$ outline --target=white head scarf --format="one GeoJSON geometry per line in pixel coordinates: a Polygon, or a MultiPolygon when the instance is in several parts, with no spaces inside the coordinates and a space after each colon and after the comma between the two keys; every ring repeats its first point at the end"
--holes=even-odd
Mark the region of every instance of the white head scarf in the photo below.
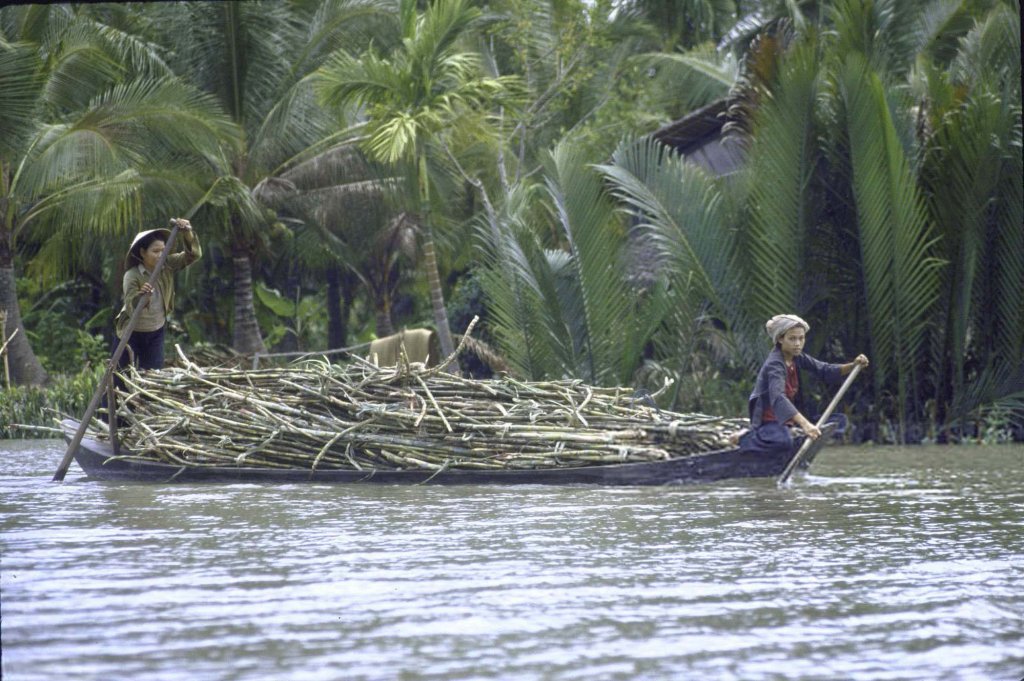
{"type": "Polygon", "coordinates": [[[765,327],[766,331],[773,343],[777,343],[780,337],[793,327],[802,326],[805,332],[809,332],[809,324],[799,317],[791,314],[783,314],[774,316],[766,322],[765,327]]]}

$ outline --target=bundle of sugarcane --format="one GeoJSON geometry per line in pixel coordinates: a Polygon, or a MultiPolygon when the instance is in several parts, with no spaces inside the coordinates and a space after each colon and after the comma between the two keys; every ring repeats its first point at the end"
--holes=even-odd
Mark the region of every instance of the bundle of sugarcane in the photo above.
{"type": "Polygon", "coordinates": [[[193,466],[251,466],[316,469],[495,469],[567,467],[667,459],[725,447],[729,436],[745,424],[737,419],[660,411],[650,399],[638,399],[631,388],[600,388],[577,381],[523,382],[509,377],[487,380],[464,378],[414,363],[383,369],[362,361],[336,365],[323,360],[253,371],[227,367],[202,368],[185,361],[185,367],[140,373],[133,370],[122,376],[125,386],[119,393],[122,444],[137,458],[193,466]]]}

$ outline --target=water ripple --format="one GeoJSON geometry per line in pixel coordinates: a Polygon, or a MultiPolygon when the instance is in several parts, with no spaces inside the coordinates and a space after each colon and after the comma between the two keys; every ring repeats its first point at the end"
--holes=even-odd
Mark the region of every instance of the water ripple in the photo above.
{"type": "Polygon", "coordinates": [[[366,487],[310,485],[177,486],[100,483],[73,477],[63,486],[47,482],[63,451],[58,443],[18,443],[16,451],[0,454],[0,590],[3,600],[3,677],[18,681],[113,679],[250,681],[279,679],[418,680],[849,679],[1017,679],[1024,669],[1024,492],[1024,448],[994,448],[972,453],[970,461],[939,450],[847,449],[816,461],[814,474],[780,490],[769,480],[664,489],[366,487]]]}

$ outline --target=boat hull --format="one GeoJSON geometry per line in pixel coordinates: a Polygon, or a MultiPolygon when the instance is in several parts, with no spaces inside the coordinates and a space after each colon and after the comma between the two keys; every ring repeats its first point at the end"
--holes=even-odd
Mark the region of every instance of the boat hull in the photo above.
{"type": "MultiPolygon", "coordinates": [[[[127,452],[116,458],[109,443],[84,437],[73,456],[88,477],[103,480],[158,482],[205,482],[228,483],[253,482],[280,483],[309,483],[440,484],[518,484],[643,486],[700,483],[736,478],[776,477],[782,472],[803,441],[796,440],[792,451],[775,455],[755,454],[729,449],[655,462],[595,465],[575,468],[504,470],[474,470],[456,469],[439,471],[421,470],[318,470],[212,466],[182,466],[123,458],[127,452]]],[[[810,464],[833,431],[823,428],[823,436],[813,443],[802,468],[810,464]]],[[[62,422],[65,439],[70,442],[78,427],[78,421],[67,419],[62,422]]]]}

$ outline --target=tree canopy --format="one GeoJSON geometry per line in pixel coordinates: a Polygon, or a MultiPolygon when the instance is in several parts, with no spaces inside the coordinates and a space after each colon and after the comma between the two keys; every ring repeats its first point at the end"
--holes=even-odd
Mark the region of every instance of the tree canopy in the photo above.
{"type": "Polygon", "coordinates": [[[109,334],[120,296],[120,258],[133,232],[188,213],[210,253],[181,284],[171,335],[186,346],[230,345],[240,352],[353,345],[407,326],[435,327],[446,353],[473,314],[483,317],[475,336],[502,368],[529,379],[570,377],[651,390],[666,407],[741,414],[754,370],[768,349],[762,322],[778,312],[795,312],[811,322],[808,352],[834,362],[864,352],[872,358],[871,380],[856,386],[850,406],[879,428],[876,438],[903,441],[967,431],[980,421],[1024,425],[1024,245],[1019,2],[1015,0],[687,0],[610,2],[526,0],[327,0],[287,2],[22,5],[0,8],[0,305],[6,312],[13,378],[19,383],[45,383],[48,372],[75,372],[90,338],[109,334]],[[49,333],[63,325],[83,335],[49,333]]]}

